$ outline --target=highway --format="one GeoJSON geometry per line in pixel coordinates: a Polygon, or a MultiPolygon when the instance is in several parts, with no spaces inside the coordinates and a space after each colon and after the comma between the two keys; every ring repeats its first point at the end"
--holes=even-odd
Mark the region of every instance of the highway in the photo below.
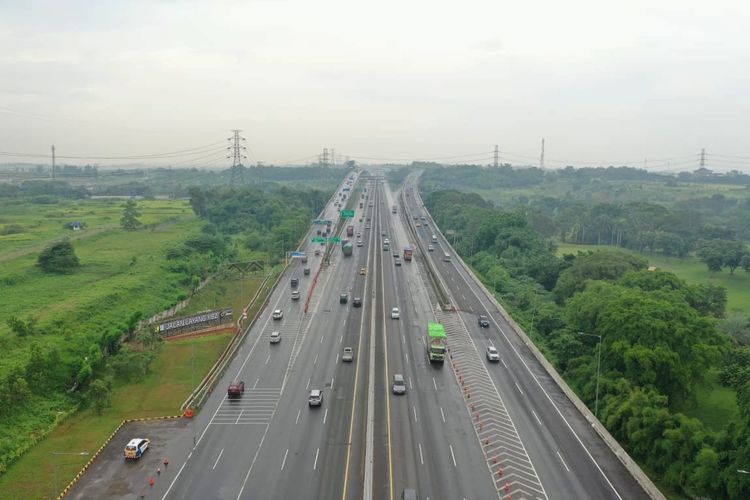
{"type": "MultiPolygon", "coordinates": [[[[353,256],[345,257],[338,246],[333,249],[328,267],[312,251],[323,246],[310,241],[316,230],[312,227],[305,246],[310,262],[291,262],[218,386],[193,422],[193,447],[187,455],[173,456],[171,467],[179,467],[171,480],[156,486],[161,499],[400,499],[405,488],[415,489],[421,499],[553,498],[648,498],[586,424],[525,350],[522,340],[510,337],[511,330],[459,266],[434,258],[449,246],[441,240],[427,257],[415,249],[414,261],[397,266],[394,255],[413,242],[408,213],[422,212],[411,177],[405,189],[414,191],[405,208],[385,183],[365,173],[349,194],[356,198],[355,231],[353,256]],[[431,365],[426,356],[426,324],[437,320],[446,324],[453,360],[431,365]],[[424,258],[432,258],[461,313],[442,312],[424,266],[424,258]],[[487,365],[482,351],[489,342],[501,351],[502,363],[487,365]],[[243,380],[246,388],[242,397],[227,399],[226,388],[232,380],[243,380]],[[391,393],[392,376],[403,374],[407,389],[403,396],[391,393]],[[309,390],[322,389],[324,397],[321,407],[308,407],[309,390]],[[480,329],[475,321],[479,311],[488,311],[493,323],[490,329],[480,329]],[[301,300],[291,301],[291,277],[298,277],[301,300]],[[345,346],[354,349],[354,362],[346,363],[340,359],[345,346]],[[268,338],[273,330],[281,333],[281,343],[271,345],[268,338]],[[282,320],[271,319],[273,309],[283,310],[282,320]],[[391,318],[392,307],[399,307],[400,319],[391,318]],[[385,237],[391,240],[391,250],[382,249],[385,237]],[[353,307],[354,296],[362,299],[362,307],[353,307]],[[347,303],[340,303],[340,294],[347,293],[347,303]],[[305,266],[312,268],[309,277],[302,273],[305,266]]],[[[333,205],[347,185],[343,182],[322,217],[338,220],[338,208],[333,205]]],[[[432,233],[417,229],[426,246],[432,233]]]]}

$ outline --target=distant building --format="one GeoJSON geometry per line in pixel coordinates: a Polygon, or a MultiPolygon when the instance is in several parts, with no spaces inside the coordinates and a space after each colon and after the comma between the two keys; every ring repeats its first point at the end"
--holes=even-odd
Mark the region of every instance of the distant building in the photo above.
{"type": "Polygon", "coordinates": [[[706,177],[710,177],[714,175],[713,171],[709,169],[704,167],[701,167],[693,171],[694,175],[706,177]]]}
{"type": "Polygon", "coordinates": [[[79,230],[83,229],[84,225],[85,224],[81,221],[76,221],[69,223],[70,228],[75,231],[79,231],[79,230]]]}
{"type": "Polygon", "coordinates": [[[657,271],[657,267],[653,266],[649,266],[647,270],[653,272],[657,271]]]}

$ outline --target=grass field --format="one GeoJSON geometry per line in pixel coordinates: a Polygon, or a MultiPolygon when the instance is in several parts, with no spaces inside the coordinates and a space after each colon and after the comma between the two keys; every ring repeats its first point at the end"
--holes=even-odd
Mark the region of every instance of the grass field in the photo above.
{"type": "MultiPolygon", "coordinates": [[[[88,451],[92,455],[123,419],[178,414],[180,406],[191,392],[191,358],[195,353],[196,382],[202,379],[231,338],[231,334],[184,339],[164,343],[158,357],[152,365],[151,371],[139,382],[120,386],[113,390],[112,405],[99,417],[91,410],[83,410],[67,420],[8,469],[0,478],[0,490],[4,499],[24,499],[48,497],[53,488],[54,460],[52,453],[56,451],[88,451]]],[[[64,456],[59,462],[59,476],[61,485],[67,484],[86,462],[89,457],[64,456]]]]}
{"type": "Polygon", "coordinates": [[[669,257],[651,254],[642,254],[629,250],[608,246],[586,245],[578,245],[558,242],[558,256],[568,253],[574,254],[580,251],[596,251],[604,249],[616,249],[648,258],[650,264],[660,269],[671,272],[687,282],[693,284],[710,284],[722,286],[727,289],[727,310],[740,310],[750,315],[750,273],[737,269],[733,276],[727,271],[722,271],[718,273],[710,273],[705,265],[696,258],[692,257],[683,258],[669,257]]]}

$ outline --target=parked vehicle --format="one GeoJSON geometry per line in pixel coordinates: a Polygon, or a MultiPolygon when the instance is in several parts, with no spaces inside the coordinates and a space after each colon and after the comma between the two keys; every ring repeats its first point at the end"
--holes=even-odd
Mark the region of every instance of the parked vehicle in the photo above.
{"type": "Polygon", "coordinates": [[[148,448],[151,440],[144,438],[134,438],[129,441],[126,446],[124,450],[124,456],[126,460],[135,460],[139,459],[148,448]]]}

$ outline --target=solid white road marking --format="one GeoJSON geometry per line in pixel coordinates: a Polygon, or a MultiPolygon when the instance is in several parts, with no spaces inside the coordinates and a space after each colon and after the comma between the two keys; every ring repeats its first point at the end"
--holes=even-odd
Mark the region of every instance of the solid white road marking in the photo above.
{"type": "Polygon", "coordinates": [[[340,337],[340,343],[344,342],[343,341],[343,333],[340,337]]]}
{"type": "Polygon", "coordinates": [[[336,364],[338,363],[339,355],[337,352],[335,363],[336,364]]]}
{"type": "Polygon", "coordinates": [[[320,343],[322,344],[324,340],[324,336],[325,338],[324,334],[322,337],[321,335],[320,343]]]}
{"type": "Polygon", "coordinates": [[[269,354],[265,362],[265,364],[268,364],[269,361],[271,356],[269,355],[271,354],[269,354]]]}
{"type": "Polygon", "coordinates": [[[504,360],[504,359],[501,358],[501,360],[505,368],[508,369],[508,367],[504,360]]]}
{"type": "Polygon", "coordinates": [[[407,365],[409,363],[409,359],[408,354],[407,352],[404,352],[405,357],[407,365]]]}
{"type": "Polygon", "coordinates": [[[330,388],[332,392],[333,391],[334,385],[334,377],[332,377],[331,382],[330,388]]]}
{"type": "Polygon", "coordinates": [[[515,382],[515,384],[517,388],[522,395],[524,394],[522,390],[517,382],[515,382]]]}
{"type": "Polygon", "coordinates": [[[436,378],[432,377],[434,387],[436,391],[438,390],[435,379],[436,378]]]}
{"type": "Polygon", "coordinates": [[[222,448],[212,468],[212,470],[216,470],[215,469],[223,453],[224,449],[222,448]]]}
{"type": "Polygon", "coordinates": [[[323,424],[325,424],[327,418],[328,408],[326,408],[324,415],[323,424]]]}
{"type": "Polygon", "coordinates": [[[418,422],[416,408],[413,404],[413,410],[415,421],[416,422],[418,422]]]}
{"type": "Polygon", "coordinates": [[[286,449],[283,460],[281,465],[281,469],[280,470],[284,471],[284,468],[288,453],[289,449],[286,449]]]}
{"type": "Polygon", "coordinates": [[[298,410],[298,413],[295,421],[295,425],[298,424],[299,418],[300,418],[301,410],[302,409],[298,410]]]}
{"type": "Polygon", "coordinates": [[[311,378],[309,378],[306,386],[306,390],[308,390],[311,382],[311,378]]]}
{"type": "Polygon", "coordinates": [[[453,445],[449,445],[450,450],[454,467],[457,467],[457,464],[455,458],[454,452],[452,446],[453,445]]]}
{"type": "Polygon", "coordinates": [[[421,443],[418,443],[419,448],[420,460],[421,464],[424,465],[423,455],[422,450],[421,443]]]}
{"type": "Polygon", "coordinates": [[[317,448],[316,453],[313,470],[316,470],[319,453],[319,448],[317,448]]]}
{"type": "Polygon", "coordinates": [[[254,389],[256,388],[258,383],[259,383],[259,378],[258,378],[253,386],[253,390],[254,389]]]}
{"type": "Polygon", "coordinates": [[[441,416],[444,423],[446,423],[446,421],[444,413],[442,407],[440,407],[441,416]]]}
{"type": "Polygon", "coordinates": [[[316,364],[318,359],[318,355],[316,352],[316,356],[315,356],[313,364],[316,364]]]}
{"type": "Polygon", "coordinates": [[[539,424],[540,425],[542,425],[542,423],[538,416],[537,415],[534,410],[531,410],[534,416],[539,424]]]}
{"type": "Polygon", "coordinates": [[[559,451],[558,450],[557,454],[560,460],[564,466],[566,470],[566,471],[570,472],[570,470],[566,464],[559,451]]]}
{"type": "Polygon", "coordinates": [[[413,386],[412,379],[413,378],[409,377],[409,381],[410,389],[413,389],[413,386]]]}

